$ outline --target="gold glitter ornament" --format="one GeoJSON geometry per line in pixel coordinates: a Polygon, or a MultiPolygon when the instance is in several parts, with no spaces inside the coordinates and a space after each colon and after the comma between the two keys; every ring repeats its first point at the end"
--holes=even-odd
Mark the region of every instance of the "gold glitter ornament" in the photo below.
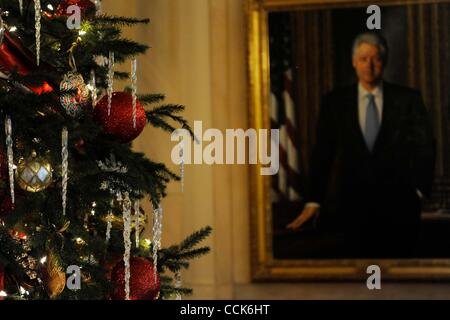
{"type": "Polygon", "coordinates": [[[51,299],[55,299],[64,291],[66,283],[66,275],[64,271],[53,254],[51,252],[47,254],[46,264],[43,270],[43,278],[46,289],[48,294],[51,299]]]}
{"type": "Polygon", "coordinates": [[[33,151],[30,157],[26,159],[22,158],[19,162],[17,168],[16,175],[18,184],[23,190],[34,193],[39,192],[47,188],[52,182],[52,167],[50,163],[46,158],[42,157],[38,157],[35,151],[33,151]]]}

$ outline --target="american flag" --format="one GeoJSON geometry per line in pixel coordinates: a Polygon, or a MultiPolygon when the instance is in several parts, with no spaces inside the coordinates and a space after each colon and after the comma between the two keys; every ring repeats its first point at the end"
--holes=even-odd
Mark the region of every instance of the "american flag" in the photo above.
{"type": "Polygon", "coordinates": [[[272,186],[272,202],[293,201],[301,201],[300,190],[299,151],[296,108],[292,91],[293,85],[293,77],[290,21],[289,16],[285,13],[275,14],[269,17],[270,39],[271,89],[270,109],[271,123],[272,129],[280,129],[280,169],[278,175],[273,177],[272,186]]]}

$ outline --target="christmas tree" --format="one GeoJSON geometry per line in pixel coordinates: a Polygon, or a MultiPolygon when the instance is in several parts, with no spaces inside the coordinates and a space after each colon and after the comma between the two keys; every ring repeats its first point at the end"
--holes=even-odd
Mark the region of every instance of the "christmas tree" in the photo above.
{"type": "Polygon", "coordinates": [[[148,47],[122,37],[122,27],[147,24],[148,20],[111,16],[102,13],[100,0],[0,0],[0,111],[5,130],[1,130],[0,167],[0,299],[169,299],[191,293],[191,289],[182,287],[179,270],[189,267],[189,261],[208,252],[209,247],[199,247],[199,243],[210,234],[211,228],[207,227],[191,235],[180,244],[161,249],[162,215],[161,201],[166,195],[166,187],[169,181],[182,179],[162,164],[152,161],[131,149],[131,142],[149,125],[171,132],[181,127],[192,132],[187,122],[178,114],[184,110],[183,106],[163,104],[163,94],[137,94],[137,57],[145,53],[148,47]],[[129,79],[130,86],[122,92],[113,92],[116,79],[129,79]],[[153,222],[152,239],[140,239],[146,221],[153,222]],[[115,72],[115,63],[130,63],[130,72],[115,72]],[[147,198],[152,202],[153,212],[144,212],[141,203],[147,198]]]}

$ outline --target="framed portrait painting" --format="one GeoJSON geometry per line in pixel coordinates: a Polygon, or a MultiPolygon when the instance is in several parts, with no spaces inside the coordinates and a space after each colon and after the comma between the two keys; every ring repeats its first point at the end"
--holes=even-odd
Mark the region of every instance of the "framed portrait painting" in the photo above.
{"type": "MultiPolygon", "coordinates": [[[[272,176],[262,176],[258,165],[251,168],[251,210],[252,276],[255,281],[272,280],[346,280],[367,278],[367,267],[374,264],[380,266],[385,279],[399,280],[416,279],[427,280],[450,279],[450,93],[450,1],[392,0],[367,1],[333,0],[248,0],[246,4],[248,19],[249,123],[253,129],[279,129],[279,172],[272,176]],[[377,122],[375,144],[378,154],[365,157],[349,147],[353,143],[368,144],[371,123],[368,112],[361,109],[358,92],[364,91],[364,77],[377,71],[378,58],[382,81],[380,101],[374,98],[377,122]],[[421,133],[414,137],[416,123],[412,114],[415,105],[429,121],[430,140],[424,140],[423,147],[403,149],[397,141],[410,141],[412,147],[421,133]],[[346,231],[362,234],[378,249],[376,255],[368,245],[366,252],[347,250],[358,245],[359,237],[347,237],[346,231]],[[367,49],[376,48],[374,59],[364,68],[357,60],[362,43],[368,43],[367,49]],[[319,206],[312,218],[302,220],[299,228],[290,228],[305,208],[319,206]],[[354,113],[345,113],[344,88],[354,88],[347,106],[354,106],[354,113]],[[321,178],[322,197],[319,203],[309,196],[321,178]],[[402,174],[402,180],[417,184],[412,195],[397,179],[402,174]],[[346,131],[338,150],[322,147],[327,142],[342,139],[346,131]],[[427,159],[429,165],[416,165],[427,150],[434,150],[427,159]],[[378,197],[364,203],[365,195],[372,186],[378,197]],[[353,192],[346,194],[347,206],[341,206],[346,185],[353,192]],[[370,28],[369,19],[379,19],[379,28],[370,28]],[[329,118],[324,117],[324,100],[330,105],[329,118]],[[349,213],[355,202],[361,205],[352,217],[349,213]],[[420,175],[429,182],[429,188],[418,182],[420,175]],[[363,165],[368,177],[357,178],[363,165]],[[325,155],[314,157],[316,148],[320,148],[325,155]],[[383,227],[396,220],[395,226],[386,231],[383,227]],[[374,163],[383,158],[382,172],[374,163]],[[408,218],[415,215],[417,222],[413,227],[408,218]],[[372,184],[366,179],[383,180],[381,184],[372,184]],[[380,12],[367,10],[370,5],[376,5],[380,12]],[[324,134],[326,125],[336,130],[324,134]],[[363,224],[373,235],[364,235],[363,224]],[[383,202],[381,194],[392,202],[383,202]],[[357,228],[354,220],[362,221],[357,228]],[[322,163],[330,163],[329,170],[322,163]],[[395,166],[396,160],[403,165],[395,166]]],[[[417,121],[417,133],[422,130],[417,121]]]]}

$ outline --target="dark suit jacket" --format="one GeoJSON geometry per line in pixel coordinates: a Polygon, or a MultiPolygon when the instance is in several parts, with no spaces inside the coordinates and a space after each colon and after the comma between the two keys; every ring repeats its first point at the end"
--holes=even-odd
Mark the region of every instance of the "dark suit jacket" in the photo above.
{"type": "Polygon", "coordinates": [[[430,195],[434,175],[435,147],[431,122],[420,93],[414,90],[384,82],[383,92],[383,116],[380,131],[372,154],[368,149],[358,121],[358,85],[331,92],[324,97],[318,124],[317,143],[313,151],[309,183],[309,192],[307,199],[324,205],[331,180],[335,181],[333,191],[336,196],[336,216],[321,216],[329,225],[352,234],[361,236],[379,233],[389,237],[403,236],[402,232],[416,233],[420,221],[421,201],[415,190],[419,190],[426,196],[430,195]]]}

